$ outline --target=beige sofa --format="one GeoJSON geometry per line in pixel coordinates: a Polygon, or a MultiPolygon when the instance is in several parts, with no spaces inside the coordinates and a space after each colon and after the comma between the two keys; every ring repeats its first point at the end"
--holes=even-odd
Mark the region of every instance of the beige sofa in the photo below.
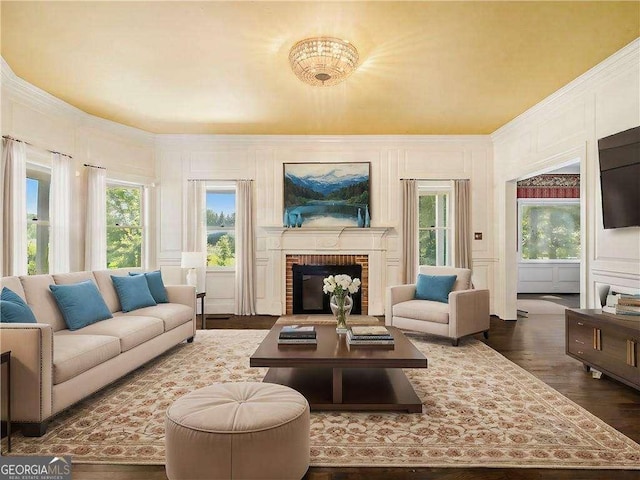
{"type": "Polygon", "coordinates": [[[166,287],[169,302],[124,313],[110,275],[128,275],[129,270],[121,269],[89,272],[79,272],[64,274],[5,277],[0,280],[0,288],[5,286],[23,298],[33,311],[37,323],[0,323],[0,348],[4,351],[11,350],[11,404],[12,420],[21,425],[23,433],[28,436],[40,436],[44,434],[51,417],[142,365],[172,347],[186,340],[192,343],[196,330],[195,287],[183,285],[166,287]],[[51,284],[70,284],[87,280],[95,282],[113,317],[74,331],[68,330],[61,313],[49,288],[51,284]]]}

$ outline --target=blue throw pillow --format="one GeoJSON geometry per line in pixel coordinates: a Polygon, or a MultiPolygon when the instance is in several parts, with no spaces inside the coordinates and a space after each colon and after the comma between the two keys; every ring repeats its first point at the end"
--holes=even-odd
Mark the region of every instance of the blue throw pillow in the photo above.
{"type": "Polygon", "coordinates": [[[154,306],[157,304],[150,292],[148,284],[144,275],[126,276],[112,276],[111,277],[122,307],[122,312],[129,312],[143,307],[154,306]]]}
{"type": "Polygon", "coordinates": [[[452,289],[458,275],[446,275],[440,276],[419,274],[417,279],[415,297],[416,299],[436,301],[443,303],[448,303],[448,296],[452,289]]]}
{"type": "Polygon", "coordinates": [[[5,286],[0,293],[0,322],[5,323],[38,323],[30,308],[22,298],[14,292],[5,286]]]}
{"type": "Polygon", "coordinates": [[[169,301],[167,294],[166,289],[164,285],[160,271],[142,273],[144,272],[129,272],[130,276],[140,275],[144,275],[146,279],[149,289],[156,303],[168,303],[169,301]]]}
{"type": "Polygon", "coordinates": [[[112,315],[99,291],[93,281],[87,280],[79,283],[63,285],[57,285],[53,284],[49,286],[69,330],[77,330],[84,327],[102,320],[112,318],[112,315]]]}

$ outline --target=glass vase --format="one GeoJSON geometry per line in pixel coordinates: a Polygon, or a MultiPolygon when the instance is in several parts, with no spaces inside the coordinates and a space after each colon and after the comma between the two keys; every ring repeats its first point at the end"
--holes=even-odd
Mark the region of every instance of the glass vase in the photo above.
{"type": "Polygon", "coordinates": [[[337,321],[336,330],[337,333],[347,333],[347,325],[346,320],[352,309],[353,305],[353,300],[349,295],[341,296],[332,295],[330,298],[330,308],[337,321]]]}

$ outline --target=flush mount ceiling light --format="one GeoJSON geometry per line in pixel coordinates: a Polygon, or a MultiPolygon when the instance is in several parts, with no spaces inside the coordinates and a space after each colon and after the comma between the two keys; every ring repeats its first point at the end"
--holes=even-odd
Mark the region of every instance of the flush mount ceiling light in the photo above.
{"type": "Polygon", "coordinates": [[[347,41],[330,37],[315,37],[299,41],[290,49],[289,58],[291,67],[296,76],[306,83],[316,86],[329,86],[342,82],[355,68],[359,58],[357,49],[347,41]]]}

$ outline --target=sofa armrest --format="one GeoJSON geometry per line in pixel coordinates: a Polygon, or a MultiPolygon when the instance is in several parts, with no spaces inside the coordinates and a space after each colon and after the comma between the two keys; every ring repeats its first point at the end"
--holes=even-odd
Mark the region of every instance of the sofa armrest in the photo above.
{"type": "Polygon", "coordinates": [[[11,402],[12,420],[18,422],[43,422],[52,415],[53,352],[53,331],[50,325],[42,323],[1,323],[0,328],[0,348],[4,351],[11,350],[11,402]]]}
{"type": "Polygon", "coordinates": [[[189,285],[167,285],[165,287],[169,302],[185,305],[191,308],[193,312],[192,320],[193,330],[193,334],[195,337],[197,326],[197,318],[196,295],[196,287],[189,285]]]}
{"type": "Polygon", "coordinates": [[[176,303],[185,305],[194,308],[195,312],[196,300],[196,290],[194,286],[188,285],[167,285],[165,287],[170,304],[171,303],[176,303]]]}
{"type": "Polygon", "coordinates": [[[387,287],[385,307],[385,325],[392,325],[392,307],[396,304],[413,299],[415,295],[415,284],[407,284],[401,285],[387,287]]]}
{"type": "Polygon", "coordinates": [[[450,292],[449,297],[450,312],[449,313],[449,333],[451,338],[459,338],[471,334],[489,330],[490,321],[489,290],[484,289],[480,290],[470,289],[472,290],[462,290],[450,292]]]}

